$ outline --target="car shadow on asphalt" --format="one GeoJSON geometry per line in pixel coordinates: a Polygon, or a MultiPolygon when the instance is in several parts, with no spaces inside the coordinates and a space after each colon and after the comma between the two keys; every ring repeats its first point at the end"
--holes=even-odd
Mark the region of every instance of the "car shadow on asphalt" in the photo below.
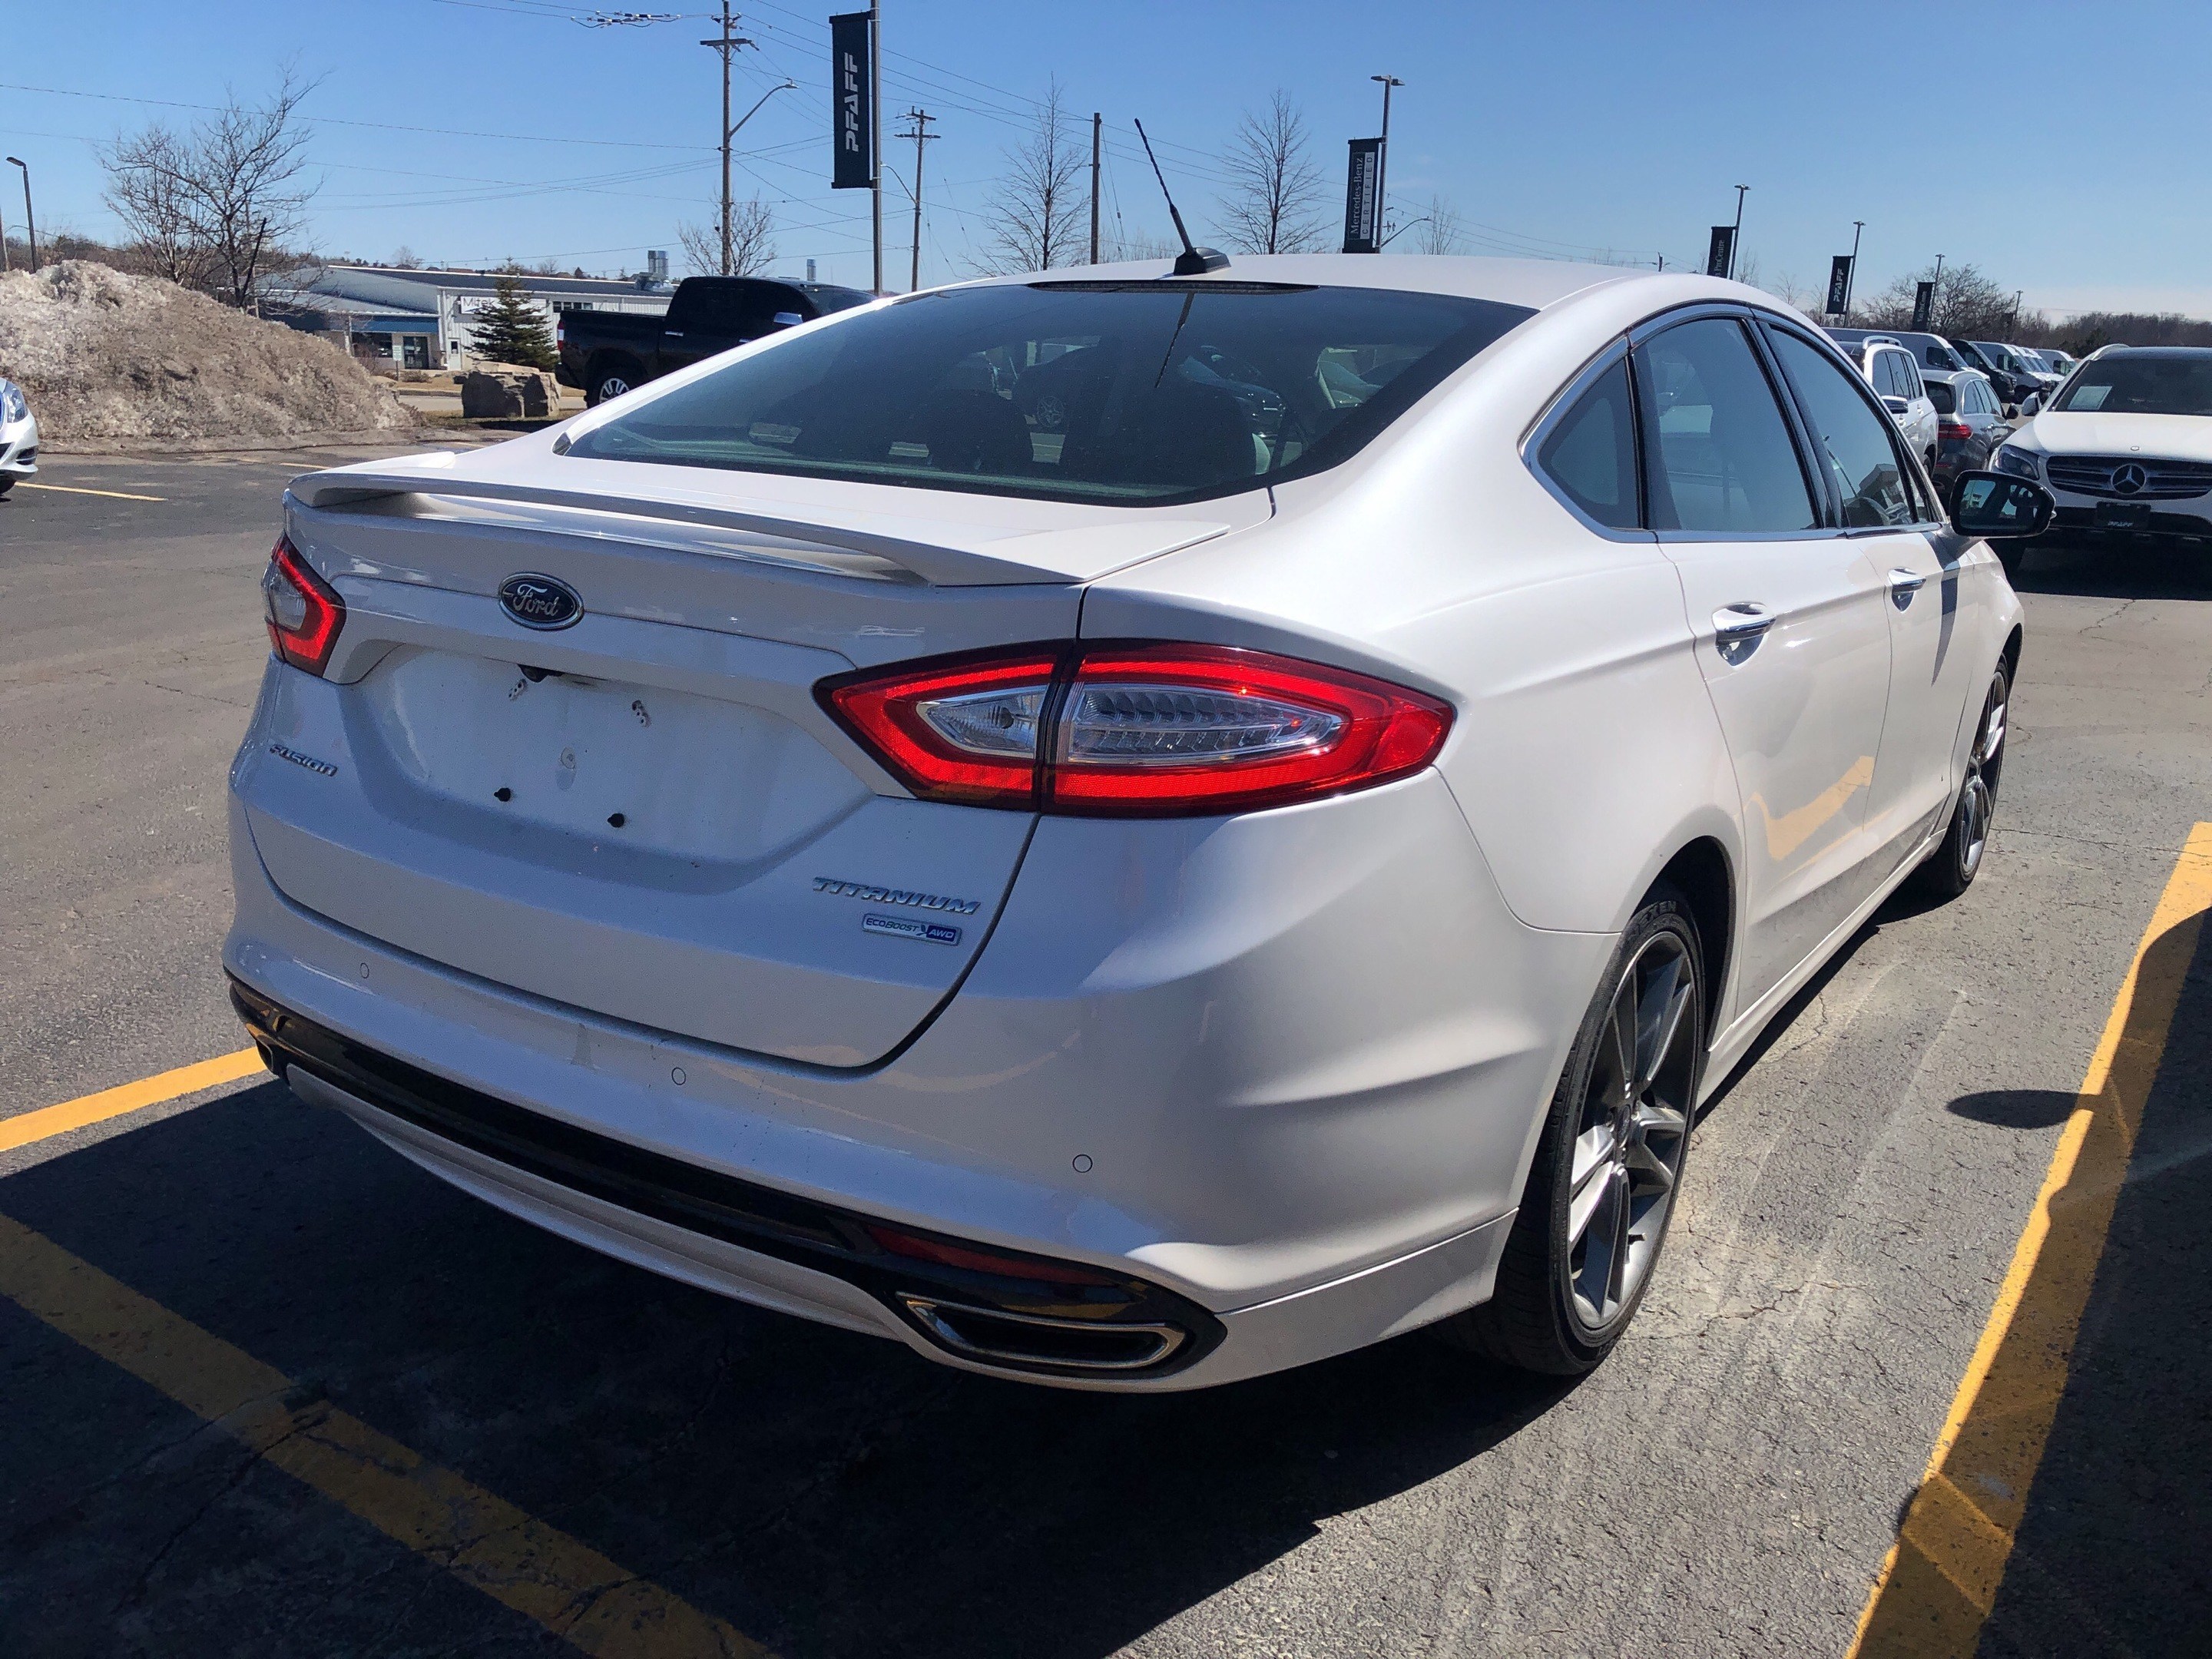
{"type": "MultiPolygon", "coordinates": [[[[2156,1033],[2126,1033],[2118,1065],[2155,1063],[2137,1133],[2081,1319],[2044,1454],[1979,1650],[1984,1659],[2075,1659],[2075,1656],[2212,1654],[2212,923],[2172,929],[2147,950],[2137,983],[2153,982],[2178,970],[2185,976],[2162,1054],[2154,1060],[2156,1033]]],[[[2005,1101],[2035,1128],[2050,1121],[2039,1103],[2065,1097],[1972,1096],[1952,1109],[1990,1122],[1993,1101],[2005,1101]]]]}
{"type": "MultiPolygon", "coordinates": [[[[453,1191],[338,1118],[267,1084],[0,1179],[0,1210],[391,1436],[786,1654],[1103,1656],[1282,1559],[1337,1517],[1427,1481],[1494,1447],[1559,1402],[1571,1386],[1492,1369],[1419,1334],[1288,1374],[1189,1395],[1122,1396],[1052,1391],[943,1370],[893,1344],[754,1310],[601,1258],[453,1191]]],[[[235,1450],[145,1387],[0,1299],[0,1362],[14,1425],[1,1443],[0,1597],[24,1651],[151,1650],[176,1656],[316,1650],[470,1650],[530,1645],[526,1621],[474,1591],[409,1587],[443,1577],[329,1503],[266,1468],[246,1479],[235,1450]],[[312,1595],[285,1584],[293,1559],[311,1559],[312,1595]]]]}

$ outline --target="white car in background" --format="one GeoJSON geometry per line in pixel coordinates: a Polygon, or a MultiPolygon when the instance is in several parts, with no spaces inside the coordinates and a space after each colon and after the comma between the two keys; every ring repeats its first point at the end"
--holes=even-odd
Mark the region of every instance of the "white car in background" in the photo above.
{"type": "Polygon", "coordinates": [[[2042,482],[2057,501],[2055,527],[2094,541],[2165,545],[2180,549],[2212,549],[2212,348],[2110,346],[2079,363],[2054,402],[2005,441],[1991,463],[1996,470],[2042,482]]]}
{"type": "Polygon", "coordinates": [[[1704,277],[1474,258],[1276,256],[1176,276],[1158,261],[986,280],[842,312],[678,371],[553,429],[481,451],[351,466],[295,479],[264,588],[274,653],[230,784],[236,919],[223,951],[237,1007],[275,1071],[450,1182],[629,1262],[980,1371],[1080,1388],[1188,1389],[1281,1370],[1429,1324],[1522,1367],[1571,1374],[1607,1353],[1651,1282],[1698,1108],[1792,996],[1900,883],[1957,895],[1979,868],[2001,768],[2021,608],[1980,535],[2033,532],[2051,505],[2036,484],[1982,472],[1958,486],[1958,528],[1857,372],[1802,319],[1752,289],[1704,277]],[[1020,378],[1047,364],[1067,397],[1049,431],[1021,410],[1020,378]]]}
{"type": "Polygon", "coordinates": [[[1928,395],[1912,351],[1899,339],[1877,334],[1853,341],[1836,341],[1838,347],[1857,366],[1904,434],[1913,454],[1932,470],[1937,455],[1939,416],[1934,402],[1928,395]]]}
{"type": "Polygon", "coordinates": [[[25,394],[16,382],[0,377],[0,496],[5,496],[19,481],[36,477],[39,430],[25,394]]]}

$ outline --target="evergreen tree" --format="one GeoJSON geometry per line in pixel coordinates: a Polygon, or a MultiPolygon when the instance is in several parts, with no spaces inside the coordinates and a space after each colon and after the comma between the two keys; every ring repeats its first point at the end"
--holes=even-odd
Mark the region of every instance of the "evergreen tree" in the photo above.
{"type": "Polygon", "coordinates": [[[495,303],[479,313],[471,330],[474,350],[490,361],[550,370],[556,367],[556,357],[551,331],[544,314],[530,299],[520,281],[508,275],[496,279],[495,303]]]}

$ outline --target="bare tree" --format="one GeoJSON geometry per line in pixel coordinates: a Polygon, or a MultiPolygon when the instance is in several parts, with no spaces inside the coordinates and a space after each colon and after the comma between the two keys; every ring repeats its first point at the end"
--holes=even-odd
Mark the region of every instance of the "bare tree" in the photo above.
{"type": "MultiPolygon", "coordinates": [[[[780,256],[773,234],[773,210],[757,195],[750,201],[732,204],[731,223],[731,266],[727,274],[740,276],[758,275],[780,256]]],[[[678,240],[688,263],[696,274],[717,274],[722,272],[720,226],[704,226],[686,222],[678,226],[678,240]]]]}
{"type": "Polygon", "coordinates": [[[1918,282],[1936,281],[1931,323],[1935,331],[1953,337],[2002,338],[2013,322],[2014,309],[2012,295],[1969,262],[1947,266],[1938,278],[1932,266],[1901,275],[1865,305],[1855,319],[1878,329],[1910,327],[1918,282]]]}
{"type": "Polygon", "coordinates": [[[1020,146],[1006,152],[1009,171],[993,186],[987,212],[989,243],[983,261],[991,269],[1009,272],[1042,270],[1073,262],[1083,243],[1087,202],[1081,177],[1087,162],[1069,127],[1061,87],[1054,80],[1037,108],[1033,132],[1020,146]]]}
{"type": "Polygon", "coordinates": [[[1308,152],[1309,135],[1300,110],[1286,91],[1278,88],[1264,111],[1243,112],[1224,160],[1231,187],[1218,203],[1218,220],[1224,237],[1237,252],[1263,254],[1310,251],[1322,246],[1325,220],[1318,207],[1325,194],[1321,172],[1308,152]]]}
{"type": "Polygon", "coordinates": [[[299,239],[313,186],[302,183],[309,133],[298,119],[299,106],[313,88],[287,70],[267,102],[250,108],[234,96],[184,140],[157,126],[110,146],[101,156],[110,175],[109,202],[147,244],[160,239],[193,254],[195,281],[241,310],[252,305],[266,263],[299,239]]]}
{"type": "Polygon", "coordinates": [[[136,262],[149,273],[191,289],[204,287],[210,265],[210,252],[200,238],[191,202],[181,181],[191,172],[192,160],[189,143],[158,122],[130,137],[118,139],[99,153],[109,179],[103,198],[131,233],[136,262]]]}
{"type": "Polygon", "coordinates": [[[1431,194],[1422,219],[1416,222],[1415,248],[1419,253],[1433,255],[1454,255],[1464,252],[1464,233],[1461,216],[1449,201],[1439,194],[1431,194]]]}

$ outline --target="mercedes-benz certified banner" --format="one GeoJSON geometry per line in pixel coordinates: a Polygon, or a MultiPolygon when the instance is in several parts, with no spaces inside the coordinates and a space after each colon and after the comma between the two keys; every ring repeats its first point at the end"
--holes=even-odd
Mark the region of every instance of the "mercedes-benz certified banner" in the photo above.
{"type": "Polygon", "coordinates": [[[1833,256],[1826,306],[1826,314],[1842,317],[1846,313],[1850,283],[1852,256],[1833,256]]]}
{"type": "Polygon", "coordinates": [[[833,89],[833,188],[871,188],[875,182],[872,151],[873,112],[871,105],[872,78],[870,15],[866,11],[830,16],[831,42],[830,58],[833,89]]]}
{"type": "Polygon", "coordinates": [[[1379,252],[1382,232],[1379,191],[1382,142],[1378,137],[1350,140],[1346,215],[1343,251],[1351,254],[1379,252]]]}
{"type": "Polygon", "coordinates": [[[1911,326],[1914,331],[1926,332],[1932,329],[1932,313],[1936,285],[1934,281],[1921,281],[1917,283],[1911,326]]]}
{"type": "Polygon", "coordinates": [[[1732,224],[1711,227],[1707,270],[1708,276],[1727,277],[1731,274],[1735,233],[1732,224]]]}

